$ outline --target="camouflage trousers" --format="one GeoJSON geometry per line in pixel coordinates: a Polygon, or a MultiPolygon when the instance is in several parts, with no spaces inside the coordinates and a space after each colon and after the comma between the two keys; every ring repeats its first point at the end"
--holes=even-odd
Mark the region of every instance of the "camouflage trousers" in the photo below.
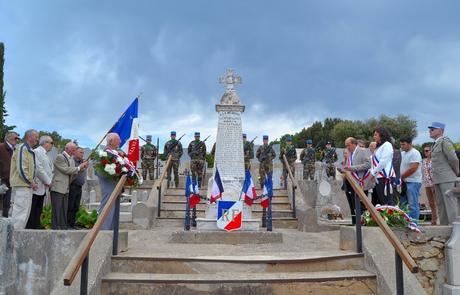
{"type": "Polygon", "coordinates": [[[315,165],[313,164],[305,164],[303,170],[303,179],[306,180],[314,180],[315,172],[315,165]]]}
{"type": "Polygon", "coordinates": [[[192,179],[195,180],[195,178],[198,182],[198,184],[201,188],[202,184],[204,169],[205,161],[203,160],[191,160],[190,168],[191,170],[192,175],[192,179]]]}
{"type": "Polygon", "coordinates": [[[179,175],[178,170],[179,172],[180,161],[178,160],[172,160],[170,166],[168,167],[167,174],[167,179],[169,184],[171,181],[171,176],[172,170],[174,173],[174,177],[175,187],[177,188],[179,185],[179,175]]]}
{"type": "Polygon", "coordinates": [[[273,171],[273,163],[269,162],[261,162],[259,165],[259,182],[262,189],[264,184],[267,174],[274,172],[273,171]]]}
{"type": "Polygon", "coordinates": [[[143,179],[147,180],[147,172],[149,175],[149,179],[152,180],[154,179],[155,161],[155,159],[143,159],[141,163],[142,173],[143,179]]]}
{"type": "Polygon", "coordinates": [[[251,166],[250,161],[246,161],[244,162],[245,170],[245,171],[248,170],[250,170],[251,166]]]}
{"type": "Polygon", "coordinates": [[[333,177],[335,180],[336,176],[336,168],[334,164],[333,163],[331,164],[327,163],[329,164],[326,164],[326,171],[327,177],[333,177]]]}

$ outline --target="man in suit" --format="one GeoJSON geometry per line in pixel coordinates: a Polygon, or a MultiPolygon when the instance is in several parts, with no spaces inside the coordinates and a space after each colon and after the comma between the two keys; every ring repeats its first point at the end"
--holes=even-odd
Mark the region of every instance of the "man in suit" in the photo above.
{"type": "Polygon", "coordinates": [[[63,230],[67,229],[68,196],[70,184],[70,177],[87,168],[89,162],[85,162],[76,167],[72,156],[76,153],[77,147],[75,143],[71,142],[66,144],[65,149],[62,153],[58,154],[54,162],[54,174],[51,187],[52,222],[52,228],[63,230]]]}
{"type": "Polygon", "coordinates": [[[3,207],[2,216],[7,218],[10,208],[11,193],[10,178],[10,173],[11,159],[16,145],[19,139],[19,134],[15,132],[8,132],[5,137],[4,143],[0,143],[0,183],[4,184],[9,188],[3,196],[2,203],[3,207]]]}
{"type": "Polygon", "coordinates": [[[450,139],[444,136],[445,124],[437,122],[434,122],[428,127],[430,136],[435,142],[432,148],[432,165],[433,175],[432,177],[436,195],[436,201],[438,209],[438,213],[440,221],[440,225],[445,225],[452,224],[457,217],[458,213],[458,202],[457,198],[445,194],[447,191],[455,189],[455,185],[459,171],[459,160],[455,153],[455,149],[450,139]]]}
{"type": "MultiPolygon", "coordinates": [[[[82,194],[82,187],[86,180],[86,171],[82,171],[76,175],[70,185],[69,193],[68,210],[67,215],[68,227],[71,229],[75,229],[76,215],[80,207],[80,203],[82,194]]],[[[80,164],[84,163],[84,149],[78,146],[73,158],[76,165],[80,165],[80,164]]]]}
{"type": "MultiPolygon", "coordinates": [[[[354,137],[350,137],[345,140],[345,146],[348,151],[348,157],[345,165],[342,169],[346,171],[350,171],[353,177],[363,189],[367,196],[367,191],[372,188],[373,188],[373,184],[370,180],[370,174],[369,170],[371,167],[370,159],[370,155],[368,151],[364,148],[358,147],[358,142],[354,137]]],[[[360,216],[356,216],[355,193],[351,185],[348,181],[345,181],[345,191],[350,208],[352,220],[352,225],[359,221],[360,216]]],[[[361,211],[366,210],[361,203],[361,211]]]]}
{"type": "Polygon", "coordinates": [[[36,177],[35,179],[38,186],[37,189],[33,193],[31,209],[28,221],[26,227],[28,229],[41,229],[40,218],[43,206],[43,202],[49,187],[51,186],[53,174],[53,164],[47,154],[51,150],[53,146],[53,139],[49,136],[45,135],[40,137],[39,142],[39,147],[34,149],[36,164],[36,177]]]}
{"type": "Polygon", "coordinates": [[[10,176],[12,207],[11,217],[13,221],[13,225],[15,229],[24,229],[28,220],[30,212],[33,192],[39,187],[35,181],[35,168],[36,170],[35,154],[32,148],[37,144],[39,135],[36,130],[30,129],[25,132],[24,143],[15,149],[11,161],[10,172],[10,176]]]}

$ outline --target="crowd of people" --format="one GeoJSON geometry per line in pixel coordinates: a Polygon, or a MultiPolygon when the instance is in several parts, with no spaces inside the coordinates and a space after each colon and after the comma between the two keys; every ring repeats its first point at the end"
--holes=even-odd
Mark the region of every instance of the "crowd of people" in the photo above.
{"type": "MultiPolygon", "coordinates": [[[[395,143],[387,129],[382,127],[378,128],[374,131],[374,142],[371,142],[368,149],[356,139],[352,137],[346,138],[345,145],[344,161],[338,169],[342,171],[350,171],[352,176],[361,186],[366,194],[370,194],[374,205],[398,205],[407,209],[409,216],[416,221],[420,219],[420,197],[422,186],[425,190],[432,214],[431,221],[432,225],[444,225],[452,224],[458,214],[458,198],[460,191],[456,186],[459,174],[459,161],[453,143],[448,137],[444,136],[445,124],[434,122],[428,127],[430,136],[434,141],[433,146],[425,146],[423,150],[423,158],[419,151],[413,147],[412,138],[402,136],[399,140],[401,150],[395,148],[395,143]]],[[[344,181],[344,188],[352,215],[352,222],[356,223],[355,208],[355,193],[348,181],[344,181]]]]}

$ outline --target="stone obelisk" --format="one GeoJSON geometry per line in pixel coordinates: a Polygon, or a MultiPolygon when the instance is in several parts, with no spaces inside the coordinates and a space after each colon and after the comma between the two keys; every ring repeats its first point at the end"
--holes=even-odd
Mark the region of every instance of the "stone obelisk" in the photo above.
{"type": "MultiPolygon", "coordinates": [[[[226,89],[220,101],[216,106],[216,111],[218,114],[218,124],[215,157],[213,175],[215,175],[215,170],[218,169],[224,189],[222,200],[237,201],[240,199],[243,183],[245,178],[241,114],[245,111],[245,106],[241,104],[234,85],[242,83],[241,77],[235,75],[234,70],[228,69],[226,75],[219,78],[219,82],[225,85],[226,89]]],[[[217,215],[217,205],[215,204],[208,204],[206,208],[206,218],[202,219],[197,219],[197,224],[198,230],[213,230],[217,229],[216,223],[217,215]]],[[[259,224],[258,220],[252,220],[251,211],[250,207],[243,206],[243,225],[242,230],[249,230],[253,231],[259,229],[259,224]]],[[[208,186],[208,199],[210,194],[210,189],[214,179],[210,179],[208,186]]]]}

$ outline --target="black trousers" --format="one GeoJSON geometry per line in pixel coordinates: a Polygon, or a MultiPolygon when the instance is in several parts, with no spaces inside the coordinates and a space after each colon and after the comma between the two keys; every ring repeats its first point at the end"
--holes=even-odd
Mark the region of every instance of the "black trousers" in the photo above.
{"type": "MultiPolygon", "coordinates": [[[[352,222],[353,225],[356,224],[356,218],[357,220],[356,214],[355,197],[355,193],[352,187],[349,183],[348,181],[344,181],[344,186],[345,192],[350,209],[352,222]]],[[[361,206],[361,215],[366,209],[362,202],[360,202],[361,206]]],[[[368,191],[365,191],[366,196],[367,195],[368,191]]]]}
{"type": "Polygon", "coordinates": [[[7,192],[3,195],[2,205],[3,207],[2,216],[6,218],[8,218],[8,214],[10,210],[11,196],[11,188],[9,188],[7,192]]]}
{"type": "Polygon", "coordinates": [[[393,195],[393,189],[391,184],[389,180],[387,181],[383,178],[378,178],[377,180],[376,187],[375,185],[374,189],[376,192],[378,200],[380,205],[390,205],[394,206],[395,205],[393,195]]]}
{"type": "Polygon", "coordinates": [[[82,193],[82,186],[73,183],[70,185],[69,194],[68,204],[67,221],[68,227],[75,227],[76,218],[76,214],[79,210],[82,193]]]}
{"type": "Polygon", "coordinates": [[[41,195],[39,195],[33,194],[31,208],[28,221],[26,225],[26,229],[42,229],[41,225],[40,218],[42,211],[44,199],[46,195],[47,194],[41,195]]]}
{"type": "Polygon", "coordinates": [[[51,194],[52,217],[52,229],[57,230],[66,230],[67,228],[67,220],[68,200],[68,196],[67,194],[63,194],[56,192],[52,191],[51,194]]]}

